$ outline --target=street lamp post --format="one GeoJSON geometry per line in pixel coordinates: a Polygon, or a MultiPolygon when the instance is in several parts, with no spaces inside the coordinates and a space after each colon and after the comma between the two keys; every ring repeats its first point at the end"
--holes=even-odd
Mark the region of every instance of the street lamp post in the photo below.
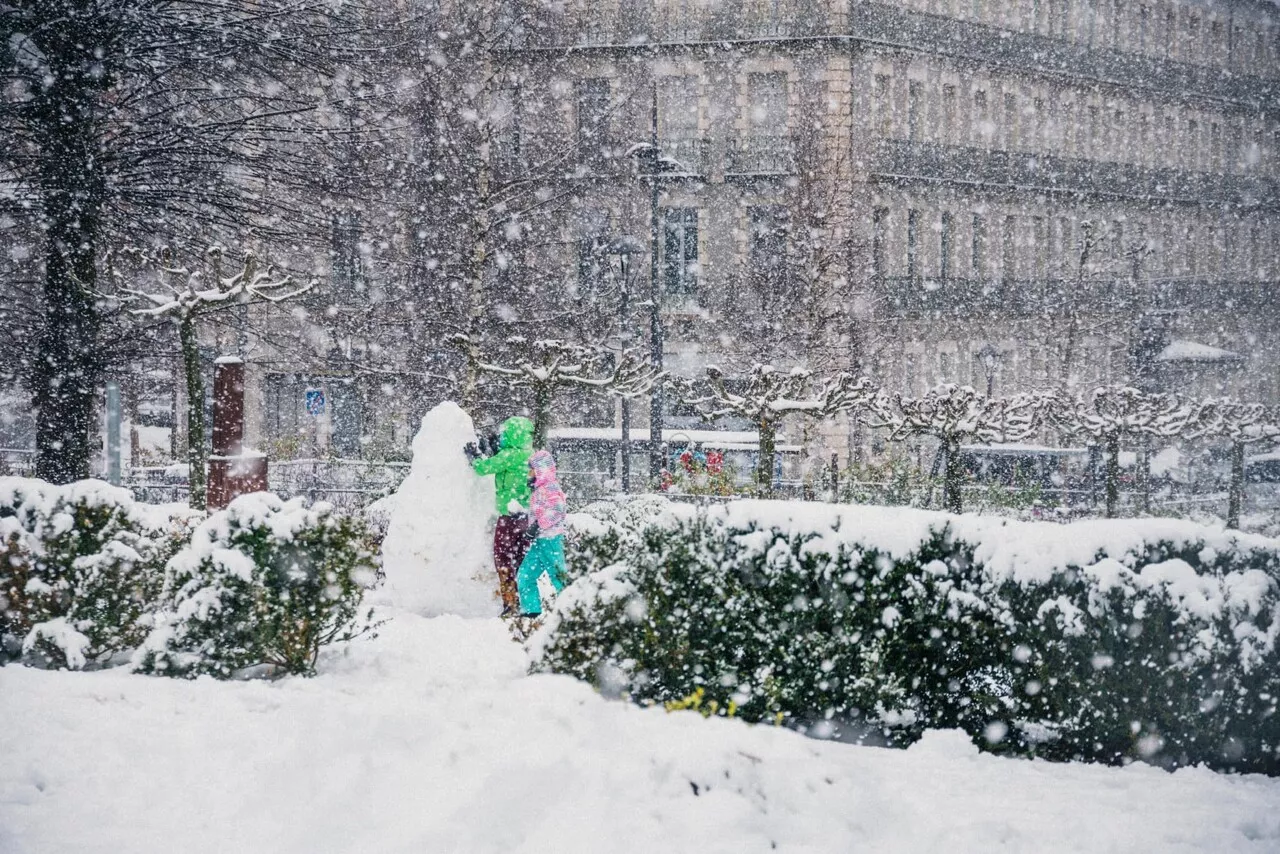
{"type": "MultiPolygon", "coordinates": [[[[648,176],[650,183],[649,213],[650,231],[650,291],[649,295],[651,363],[655,372],[660,375],[663,371],[664,349],[664,332],[661,315],[662,298],[659,273],[661,228],[659,220],[660,182],[666,175],[689,175],[685,166],[673,158],[663,155],[659,145],[658,126],[658,94],[656,80],[652,89],[649,141],[632,146],[628,154],[637,158],[641,175],[648,176]]],[[[650,477],[656,480],[664,465],[663,450],[664,400],[663,382],[654,382],[651,392],[650,411],[650,477]]]]}
{"type": "MultiPolygon", "coordinates": [[[[656,373],[660,375],[663,369],[664,353],[664,333],[661,317],[661,300],[659,268],[659,242],[660,236],[659,213],[659,177],[662,162],[658,141],[658,90],[655,78],[652,89],[649,153],[652,167],[650,182],[650,302],[651,362],[656,373]]],[[[654,383],[651,394],[650,409],[650,480],[656,482],[664,465],[662,450],[664,415],[663,409],[664,405],[663,383],[659,381],[654,383]]]]}
{"type": "Polygon", "coordinates": [[[986,393],[989,399],[993,394],[994,378],[1001,355],[1000,351],[995,348],[991,343],[987,343],[977,354],[987,376],[987,384],[986,393]]]}
{"type": "MultiPolygon", "coordinates": [[[[644,251],[643,244],[636,238],[624,235],[615,239],[610,246],[610,252],[620,256],[621,279],[619,293],[619,338],[621,351],[625,353],[632,338],[630,312],[631,256],[644,251]]],[[[620,468],[621,490],[624,494],[630,492],[631,461],[630,456],[631,446],[630,437],[631,415],[629,398],[623,395],[620,399],[621,413],[621,453],[620,468]]]]}

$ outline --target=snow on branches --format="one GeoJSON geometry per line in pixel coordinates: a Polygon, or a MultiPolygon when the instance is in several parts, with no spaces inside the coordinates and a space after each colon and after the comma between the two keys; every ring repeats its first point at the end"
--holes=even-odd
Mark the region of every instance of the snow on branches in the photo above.
{"type": "Polygon", "coordinates": [[[1039,423],[1040,400],[1032,395],[990,398],[971,387],[952,384],[940,384],[919,398],[904,397],[898,394],[879,393],[869,403],[869,424],[874,427],[889,429],[891,439],[900,440],[911,435],[932,435],[946,441],[971,441],[984,444],[1023,441],[1034,433],[1039,423]]]}
{"type": "Polygon", "coordinates": [[[1146,392],[1127,386],[1098,387],[1088,396],[1057,393],[1050,400],[1049,412],[1055,425],[1070,433],[1104,441],[1117,440],[1123,436],[1146,435],[1164,437],[1173,437],[1182,434],[1195,415],[1195,409],[1181,400],[1177,395],[1146,392]]]}
{"type": "Polygon", "coordinates": [[[868,401],[866,422],[869,426],[888,430],[891,439],[898,441],[912,435],[929,435],[940,439],[945,460],[944,487],[944,506],[953,513],[962,510],[961,482],[963,475],[959,453],[961,444],[967,441],[985,444],[1022,441],[1032,436],[1039,426],[1043,400],[1037,396],[1024,394],[1007,397],[988,397],[969,386],[939,384],[921,397],[909,397],[881,392],[868,401]]]}
{"type": "MultiPolygon", "coordinates": [[[[534,399],[535,446],[544,447],[550,422],[552,397],[561,386],[575,386],[591,389],[622,398],[633,399],[649,393],[664,376],[639,351],[628,349],[616,352],[600,346],[586,345],[555,339],[530,339],[513,337],[506,340],[506,351],[517,357],[508,365],[479,361],[479,370],[507,378],[508,384],[532,390],[534,399]]],[[[464,346],[469,342],[465,334],[451,337],[453,343],[464,346]]]]}
{"type": "Polygon", "coordinates": [[[171,250],[164,248],[156,264],[162,275],[162,292],[157,293],[126,287],[119,289],[127,298],[144,303],[144,307],[132,309],[130,313],[140,317],[173,317],[179,320],[217,309],[250,302],[282,302],[303,295],[316,287],[315,279],[299,285],[288,274],[278,278],[274,267],[269,267],[264,271],[258,270],[255,256],[246,253],[241,271],[224,279],[218,272],[223,250],[215,245],[206,252],[214,267],[214,278],[206,287],[204,272],[175,264],[171,250]],[[165,281],[164,276],[176,281],[165,281]]]}
{"type": "Polygon", "coordinates": [[[122,286],[118,289],[126,301],[143,305],[129,310],[135,317],[155,319],[169,318],[177,324],[187,392],[188,457],[191,508],[203,510],[206,502],[205,477],[206,456],[205,439],[204,379],[201,371],[197,322],[201,316],[220,310],[257,303],[278,303],[304,295],[316,286],[315,279],[299,285],[288,275],[278,276],[273,266],[259,271],[254,255],[246,253],[242,268],[234,275],[224,278],[220,272],[224,249],[215,245],[205,252],[212,268],[212,278],[207,284],[203,271],[176,264],[171,249],[163,248],[158,258],[148,259],[135,249],[130,253],[142,256],[142,262],[159,269],[161,290],[157,292],[122,286]]]}
{"type": "Polygon", "coordinates": [[[1212,399],[1202,402],[1187,430],[1188,437],[1221,437],[1231,443],[1231,474],[1228,500],[1227,527],[1237,528],[1244,501],[1244,467],[1246,446],[1260,442],[1280,442],[1280,412],[1260,404],[1224,399],[1212,399]]]}
{"type": "Polygon", "coordinates": [[[767,494],[771,489],[778,421],[788,415],[797,414],[815,418],[828,418],[863,406],[876,392],[869,378],[842,373],[826,378],[817,378],[808,370],[801,368],[783,371],[770,365],[754,364],[740,392],[731,389],[722,370],[712,365],[706,369],[706,394],[698,396],[688,382],[681,390],[681,397],[709,422],[724,417],[737,417],[751,421],[759,430],[759,454],[756,478],[758,487],[767,494]]]}
{"type": "Polygon", "coordinates": [[[1173,394],[1145,392],[1129,386],[1107,386],[1097,388],[1088,396],[1058,392],[1050,398],[1048,410],[1051,423],[1068,433],[1085,436],[1102,443],[1106,457],[1105,480],[1106,514],[1109,519],[1116,515],[1119,492],[1120,466],[1119,462],[1120,444],[1125,437],[1146,436],[1169,438],[1184,435],[1196,415],[1196,410],[1173,394]]]}

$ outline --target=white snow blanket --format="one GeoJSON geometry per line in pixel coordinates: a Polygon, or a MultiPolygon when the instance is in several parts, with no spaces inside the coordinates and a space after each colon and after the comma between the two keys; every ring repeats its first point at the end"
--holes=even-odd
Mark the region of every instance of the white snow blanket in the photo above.
{"type": "Polygon", "coordinates": [[[395,495],[389,499],[390,511],[383,551],[386,585],[376,599],[427,616],[450,613],[465,616],[496,616],[501,610],[491,556],[495,495],[493,478],[480,478],[474,473],[461,448],[476,439],[472,419],[456,404],[444,401],[425,415],[413,443],[413,458],[410,472],[395,495]]]}
{"type": "Polygon", "coordinates": [[[874,852],[1163,854],[1280,852],[1280,780],[1219,774],[1196,768],[1169,773],[1139,764],[1122,769],[981,756],[962,734],[934,731],[908,751],[818,742],[782,729],[610,701],[565,676],[526,676],[527,658],[498,619],[425,618],[397,612],[380,637],[324,655],[317,679],[256,682],[184,681],[111,672],[48,672],[13,666],[0,668],[0,848],[4,854],[227,854],[422,854],[427,851],[478,854],[599,854],[603,852],[874,852]]]}

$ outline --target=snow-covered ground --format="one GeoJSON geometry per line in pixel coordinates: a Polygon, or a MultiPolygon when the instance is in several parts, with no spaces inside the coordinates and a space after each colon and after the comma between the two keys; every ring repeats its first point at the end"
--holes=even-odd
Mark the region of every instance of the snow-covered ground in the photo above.
{"type": "Polygon", "coordinates": [[[1122,769],[1005,759],[980,754],[956,733],[934,733],[906,752],[815,741],[787,731],[608,701],[568,677],[526,676],[527,658],[498,620],[395,614],[379,636],[326,655],[318,678],[273,682],[188,682],[116,672],[74,673],[0,667],[0,850],[3,854],[197,852],[255,854],[421,852],[764,852],[1280,852],[1280,780],[1226,776],[1195,768],[1169,773],[1140,765],[1122,769]]]}

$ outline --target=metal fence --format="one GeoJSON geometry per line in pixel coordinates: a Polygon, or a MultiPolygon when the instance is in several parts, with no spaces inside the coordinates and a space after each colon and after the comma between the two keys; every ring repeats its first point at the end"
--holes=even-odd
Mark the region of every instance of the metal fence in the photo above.
{"type": "MultiPolygon", "coordinates": [[[[359,509],[395,491],[408,473],[409,464],[404,462],[379,462],[343,459],[304,459],[272,462],[268,467],[269,490],[283,498],[305,497],[309,502],[324,501],[345,509],[359,509]]],[[[128,470],[123,483],[141,502],[158,504],[187,501],[190,494],[184,466],[136,467],[128,470]]]]}

